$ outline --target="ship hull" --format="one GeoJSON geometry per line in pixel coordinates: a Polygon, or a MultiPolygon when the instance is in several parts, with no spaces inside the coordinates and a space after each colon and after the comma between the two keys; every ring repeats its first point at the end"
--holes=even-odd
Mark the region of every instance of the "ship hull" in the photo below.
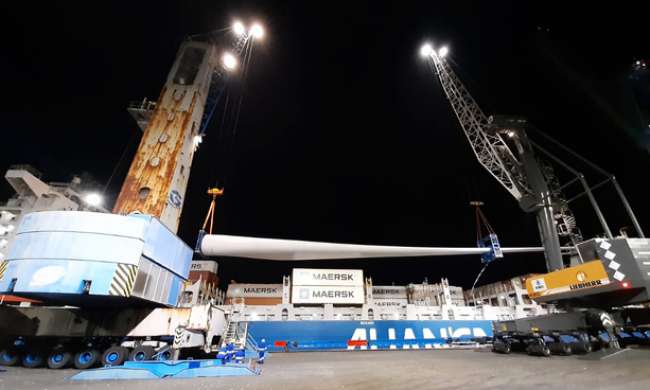
{"type": "Polygon", "coordinates": [[[493,322],[486,320],[378,320],[374,321],[251,321],[248,325],[248,334],[258,345],[263,338],[271,352],[292,351],[352,350],[359,349],[379,350],[396,349],[428,349],[448,347],[452,342],[463,342],[482,341],[493,336],[493,322]]]}

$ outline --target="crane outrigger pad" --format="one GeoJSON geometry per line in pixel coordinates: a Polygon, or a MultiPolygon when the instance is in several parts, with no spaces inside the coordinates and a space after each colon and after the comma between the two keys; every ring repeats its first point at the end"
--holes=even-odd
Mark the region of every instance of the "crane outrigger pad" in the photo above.
{"type": "Polygon", "coordinates": [[[230,363],[222,364],[221,359],[207,359],[205,360],[185,360],[163,361],[145,361],[141,362],[129,361],[120,366],[109,366],[101,368],[83,371],[71,377],[70,380],[112,380],[153,379],[159,379],[168,377],[179,378],[211,377],[230,376],[249,376],[261,374],[261,367],[252,360],[247,363],[230,363]]]}

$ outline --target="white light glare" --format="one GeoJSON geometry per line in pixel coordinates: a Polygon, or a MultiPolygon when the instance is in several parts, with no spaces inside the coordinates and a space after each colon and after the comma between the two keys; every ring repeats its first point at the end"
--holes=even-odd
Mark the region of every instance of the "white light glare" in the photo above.
{"type": "Polygon", "coordinates": [[[102,196],[96,193],[91,193],[86,195],[84,199],[85,203],[89,205],[90,206],[97,207],[101,205],[103,201],[102,196]]]}
{"type": "Polygon", "coordinates": [[[197,148],[202,142],[202,136],[200,135],[195,135],[193,139],[194,147],[197,148]]]}
{"type": "Polygon", "coordinates": [[[439,48],[438,54],[440,57],[444,57],[448,54],[448,50],[449,51],[447,46],[443,46],[440,50],[439,48]]]}
{"type": "Polygon", "coordinates": [[[259,39],[263,38],[264,34],[264,30],[262,26],[258,23],[254,23],[256,24],[253,24],[250,30],[250,33],[254,38],[259,39]]]}
{"type": "Polygon", "coordinates": [[[422,45],[420,50],[420,54],[422,57],[426,57],[430,56],[433,52],[433,48],[431,44],[427,43],[426,43],[422,45]]]}
{"type": "Polygon", "coordinates": [[[236,21],[233,25],[232,27],[234,32],[237,36],[241,36],[245,34],[246,32],[245,26],[240,21],[236,21]]]}
{"type": "Polygon", "coordinates": [[[0,211],[0,223],[7,223],[12,220],[15,219],[15,215],[12,213],[2,210],[4,211],[0,211]]]}
{"type": "Polygon", "coordinates": [[[237,66],[237,60],[231,53],[225,52],[222,58],[222,62],[224,66],[227,70],[234,70],[237,66]]]}
{"type": "MultiPolygon", "coordinates": [[[[0,239],[0,249],[6,248],[7,247],[9,242],[7,241],[9,240],[2,238],[4,239],[0,239]]],[[[1,255],[0,257],[1,259],[1,255]]]]}

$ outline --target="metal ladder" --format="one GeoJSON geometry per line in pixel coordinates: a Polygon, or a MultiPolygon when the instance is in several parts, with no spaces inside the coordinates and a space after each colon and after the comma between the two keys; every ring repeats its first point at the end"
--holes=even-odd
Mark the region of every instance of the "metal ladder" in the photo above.
{"type": "Polygon", "coordinates": [[[231,310],[222,340],[221,347],[226,347],[228,343],[232,342],[236,348],[244,348],[246,345],[248,337],[248,322],[239,320],[243,310],[243,303],[241,307],[237,307],[240,310],[235,310],[237,305],[239,304],[232,304],[231,310]]]}

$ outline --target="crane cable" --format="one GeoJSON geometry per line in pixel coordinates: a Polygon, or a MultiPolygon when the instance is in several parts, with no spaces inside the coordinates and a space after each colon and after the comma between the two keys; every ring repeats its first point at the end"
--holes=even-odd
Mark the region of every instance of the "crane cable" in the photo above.
{"type": "MultiPolygon", "coordinates": [[[[476,222],[477,242],[483,237],[482,232],[482,225],[484,225],[486,230],[488,234],[493,234],[495,233],[486,217],[480,207],[485,204],[480,201],[471,201],[470,204],[475,207],[476,222]]],[[[474,293],[475,287],[480,278],[483,274],[490,263],[486,261],[484,265],[478,274],[472,286],[471,291],[472,301],[476,307],[476,302],[474,293]]]]}
{"type": "Polygon", "coordinates": [[[231,108],[232,114],[230,117],[232,122],[232,128],[230,134],[230,141],[226,152],[227,168],[224,177],[224,184],[228,182],[232,170],[231,163],[232,150],[235,148],[235,141],[237,134],[241,109],[243,104],[245,83],[251,61],[253,46],[253,41],[249,40],[244,48],[243,62],[241,77],[241,84],[239,98],[237,103],[233,103],[231,108]]]}
{"type": "Polygon", "coordinates": [[[216,207],[216,198],[223,195],[224,190],[214,187],[207,190],[208,195],[212,195],[212,198],[208,212],[205,218],[202,226],[202,230],[205,231],[209,221],[209,228],[208,233],[211,234],[213,233],[214,220],[214,216],[216,207]]]}
{"type": "Polygon", "coordinates": [[[105,196],[108,189],[112,181],[117,173],[119,168],[123,165],[128,152],[131,148],[136,135],[141,131],[133,131],[130,136],[124,148],[120,157],[117,162],[116,162],[110,175],[103,187],[101,194],[105,196]]]}
{"type": "MultiPolygon", "coordinates": [[[[208,189],[207,194],[213,196],[201,230],[205,232],[209,222],[209,228],[208,233],[212,235],[214,224],[214,217],[216,210],[216,198],[223,195],[224,189],[217,186],[208,189]]],[[[232,126],[231,141],[226,153],[230,156],[233,147],[243,99],[243,91],[240,95],[236,108],[231,104],[230,111],[232,111],[230,118],[235,118],[232,126]]],[[[245,45],[244,50],[242,73],[242,84],[247,74],[252,53],[252,41],[248,40],[245,45]]],[[[221,137],[225,133],[226,123],[229,111],[230,93],[226,91],[224,106],[224,111],[221,123],[217,137],[217,142],[221,137]]],[[[218,184],[218,179],[214,181],[218,184]]],[[[227,171],[226,178],[229,176],[227,171]]]]}

